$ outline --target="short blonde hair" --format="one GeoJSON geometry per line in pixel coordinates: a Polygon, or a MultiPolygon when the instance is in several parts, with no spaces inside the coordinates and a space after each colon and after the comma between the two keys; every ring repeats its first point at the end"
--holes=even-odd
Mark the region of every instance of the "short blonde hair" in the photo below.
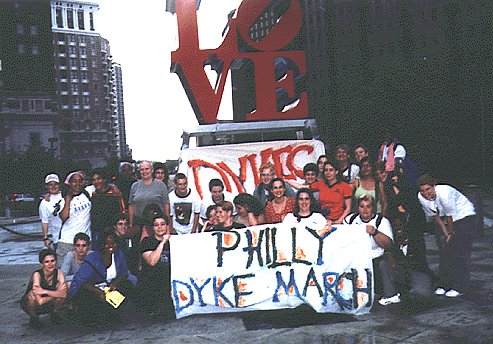
{"type": "Polygon", "coordinates": [[[263,170],[270,169],[274,174],[278,174],[277,173],[275,165],[269,162],[262,164],[259,169],[260,172],[265,171],[263,170]]]}

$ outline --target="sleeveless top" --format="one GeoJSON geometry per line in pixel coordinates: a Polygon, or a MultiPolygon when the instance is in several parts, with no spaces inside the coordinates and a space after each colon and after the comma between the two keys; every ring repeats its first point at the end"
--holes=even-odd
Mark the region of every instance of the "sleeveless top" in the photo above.
{"type": "MultiPolygon", "coordinates": [[[[368,190],[363,188],[361,184],[361,182],[359,182],[359,186],[355,190],[353,195],[355,202],[353,202],[355,209],[356,207],[355,212],[357,212],[358,211],[357,206],[357,201],[361,195],[369,195],[373,197],[373,199],[375,199],[378,201],[376,202],[377,206],[376,213],[381,213],[382,209],[381,203],[379,197],[377,199],[376,194],[376,190],[368,190]]],[[[375,182],[375,187],[377,187],[378,183],[379,182],[375,182]]]]}
{"type": "MultiPolygon", "coordinates": [[[[34,271],[39,273],[40,275],[40,287],[47,290],[55,291],[57,290],[58,280],[58,269],[54,269],[53,276],[52,284],[50,286],[47,281],[45,277],[42,269],[41,269],[34,271]]],[[[33,277],[31,277],[27,287],[26,292],[32,290],[33,286],[33,277]]]]}

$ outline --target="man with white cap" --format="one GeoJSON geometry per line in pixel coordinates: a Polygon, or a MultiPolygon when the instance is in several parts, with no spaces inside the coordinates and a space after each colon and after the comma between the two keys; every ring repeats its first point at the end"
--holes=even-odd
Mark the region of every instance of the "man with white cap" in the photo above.
{"type": "Polygon", "coordinates": [[[59,178],[57,174],[52,173],[47,175],[45,178],[45,186],[48,192],[45,198],[40,202],[39,209],[39,216],[42,224],[43,242],[47,248],[52,248],[56,250],[60,229],[62,225],[62,222],[59,216],[60,211],[64,205],[64,200],[61,193],[59,182],[59,178]]]}

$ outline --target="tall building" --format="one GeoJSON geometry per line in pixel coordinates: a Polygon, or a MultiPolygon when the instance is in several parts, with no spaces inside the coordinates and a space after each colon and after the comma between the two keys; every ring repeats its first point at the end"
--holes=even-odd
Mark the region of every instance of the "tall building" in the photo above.
{"type": "Polygon", "coordinates": [[[131,152],[126,142],[125,117],[124,110],[123,87],[122,71],[120,63],[113,62],[112,65],[113,77],[114,99],[114,113],[116,134],[117,154],[118,158],[126,158],[131,157],[131,152]]]}
{"type": "Polygon", "coordinates": [[[54,79],[52,40],[50,24],[50,17],[49,1],[0,1],[0,156],[10,153],[22,153],[31,148],[52,149],[56,155],[57,128],[58,114],[55,101],[56,89],[54,79]]]}
{"type": "Polygon", "coordinates": [[[55,72],[58,104],[61,117],[59,135],[60,155],[78,160],[89,160],[94,167],[106,165],[108,159],[117,157],[116,122],[114,115],[112,64],[109,43],[95,30],[95,19],[99,6],[96,2],[67,0],[51,0],[51,19],[54,42],[55,72]]]}
{"type": "Polygon", "coordinates": [[[96,18],[99,4],[91,1],[63,0],[14,1],[7,0],[0,3],[0,156],[14,151],[21,153],[33,147],[52,151],[55,156],[79,161],[87,160],[95,167],[104,166],[110,158],[126,157],[131,153],[126,145],[121,78],[121,68],[116,65],[118,77],[114,77],[109,42],[96,31],[96,18]]]}

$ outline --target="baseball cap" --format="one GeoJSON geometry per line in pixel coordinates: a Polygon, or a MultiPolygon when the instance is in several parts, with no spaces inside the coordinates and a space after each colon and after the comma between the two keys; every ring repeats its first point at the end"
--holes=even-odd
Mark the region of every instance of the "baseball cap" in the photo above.
{"type": "Polygon", "coordinates": [[[48,174],[45,178],[45,184],[46,184],[53,181],[57,183],[59,183],[59,178],[57,174],[48,174]]]}

